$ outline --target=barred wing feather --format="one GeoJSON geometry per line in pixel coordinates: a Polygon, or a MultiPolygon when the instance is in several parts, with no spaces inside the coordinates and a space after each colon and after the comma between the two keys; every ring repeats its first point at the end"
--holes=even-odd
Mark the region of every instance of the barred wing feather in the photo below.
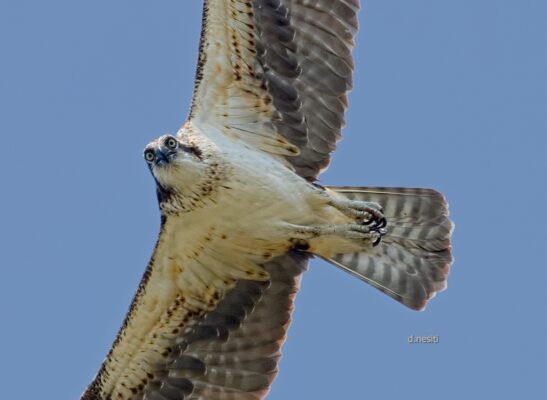
{"type": "Polygon", "coordinates": [[[354,35],[357,30],[356,14],[360,2],[352,0],[205,0],[204,14],[197,73],[189,124],[213,124],[229,136],[282,159],[298,173],[311,181],[327,166],[344,122],[344,113],[347,106],[346,92],[351,88],[353,64],[351,53],[354,35]]]}
{"type": "Polygon", "coordinates": [[[267,263],[264,267],[270,275],[270,282],[242,280],[223,298],[216,308],[197,321],[174,340],[175,350],[165,363],[157,364],[154,373],[155,377],[141,394],[134,399],[155,400],[207,399],[212,400],[258,400],[264,397],[277,373],[277,365],[280,355],[280,348],[283,343],[290,320],[294,297],[298,289],[300,276],[307,266],[307,256],[300,254],[291,253],[267,263]]]}

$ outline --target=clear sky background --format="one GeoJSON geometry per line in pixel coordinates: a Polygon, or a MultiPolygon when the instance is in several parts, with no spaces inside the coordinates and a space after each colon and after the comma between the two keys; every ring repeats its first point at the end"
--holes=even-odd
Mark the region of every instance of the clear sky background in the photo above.
{"type": "MultiPolygon", "coordinates": [[[[438,295],[423,314],[410,311],[373,288],[316,259],[304,277],[279,374],[268,399],[409,399],[540,398],[546,395],[547,333],[547,278],[545,212],[547,201],[547,1],[465,0],[461,1],[373,0],[363,2],[355,54],[356,70],[345,134],[328,172],[320,178],[323,184],[434,187],[447,194],[456,228],[453,241],[455,260],[447,291],[438,295]],[[439,344],[408,345],[408,335],[439,335],[439,344]]],[[[160,224],[153,181],[142,158],[143,145],[163,133],[176,132],[186,117],[193,82],[202,2],[183,0],[143,1],[1,0],[0,5],[0,133],[1,137],[0,256],[0,373],[3,399],[76,399],[95,374],[120,325],[153,248],[160,224]]]]}

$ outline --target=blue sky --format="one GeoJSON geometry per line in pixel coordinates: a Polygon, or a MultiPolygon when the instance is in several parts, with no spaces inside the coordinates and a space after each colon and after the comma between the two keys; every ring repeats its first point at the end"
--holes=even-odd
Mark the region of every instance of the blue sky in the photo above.
{"type": "MultiPolygon", "coordinates": [[[[344,138],[328,171],[320,178],[323,184],[434,187],[447,194],[456,226],[453,243],[455,259],[447,291],[438,295],[423,314],[410,311],[376,290],[317,259],[304,277],[277,380],[268,399],[387,399],[538,398],[546,394],[547,324],[545,316],[547,269],[543,251],[547,242],[544,207],[547,202],[547,24],[547,1],[512,1],[496,0],[441,1],[364,1],[355,57],[356,70],[344,138]],[[408,335],[439,335],[439,344],[408,345],[408,335]]],[[[119,327],[153,247],[160,222],[152,180],[142,158],[142,147],[154,137],[177,130],[186,116],[192,88],[200,19],[201,1],[72,1],[0,0],[0,128],[2,143],[0,230],[0,297],[3,398],[76,399],[95,373],[119,327]]]]}

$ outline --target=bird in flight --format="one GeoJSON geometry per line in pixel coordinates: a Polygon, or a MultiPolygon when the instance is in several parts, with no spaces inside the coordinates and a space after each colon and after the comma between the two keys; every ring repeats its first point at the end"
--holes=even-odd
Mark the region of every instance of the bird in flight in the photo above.
{"type": "Polygon", "coordinates": [[[153,253],[118,335],[98,372],[83,394],[81,400],[170,400],[193,399],[222,400],[257,400],[265,398],[273,381],[301,277],[311,257],[318,256],[366,282],[410,308],[421,310],[435,293],[444,289],[452,260],[450,242],[452,228],[445,199],[439,192],[429,189],[345,187],[324,187],[316,183],[317,175],[326,168],[340,135],[347,103],[347,91],[351,88],[353,64],[351,53],[357,28],[358,0],[205,0],[195,87],[188,119],[176,135],[164,135],[146,145],[143,156],[155,181],[161,217],[161,230],[153,253]]]}

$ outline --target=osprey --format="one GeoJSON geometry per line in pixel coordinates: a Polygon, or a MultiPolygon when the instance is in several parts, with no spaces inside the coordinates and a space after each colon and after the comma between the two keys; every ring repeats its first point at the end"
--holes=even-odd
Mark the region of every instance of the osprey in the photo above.
{"type": "Polygon", "coordinates": [[[85,400],[129,399],[158,400],[202,399],[215,400],[255,400],[264,398],[274,378],[299,282],[313,254],[356,276],[410,308],[421,310],[435,293],[444,289],[451,262],[450,239],[452,228],[445,199],[440,193],[429,189],[323,187],[313,182],[327,166],[343,125],[353,66],[351,51],[357,27],[358,0],[205,0],[196,83],[188,120],[175,136],[165,135],[145,146],[144,158],[156,182],[162,225],[155,249],[122,326],[100,370],[81,398],[85,400]]]}

